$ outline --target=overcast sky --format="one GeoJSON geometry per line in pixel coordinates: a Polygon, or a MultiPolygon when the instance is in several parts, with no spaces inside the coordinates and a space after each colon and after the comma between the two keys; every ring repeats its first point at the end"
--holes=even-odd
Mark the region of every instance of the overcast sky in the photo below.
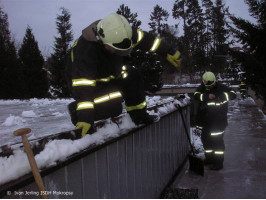
{"type": "MultiPolygon", "coordinates": [[[[12,35],[18,42],[22,42],[26,29],[27,25],[30,25],[36,40],[38,41],[40,50],[45,54],[51,53],[55,36],[57,35],[55,20],[57,14],[60,14],[59,8],[64,7],[70,11],[71,15],[70,23],[71,22],[74,35],[74,39],[80,36],[82,30],[91,23],[99,19],[101,19],[112,12],[116,12],[120,5],[124,4],[130,8],[133,13],[138,13],[138,19],[142,21],[141,29],[145,30],[149,30],[148,22],[150,22],[150,15],[153,10],[155,5],[157,4],[168,11],[170,15],[168,22],[171,25],[179,23],[172,18],[172,8],[175,0],[0,0],[0,5],[3,9],[4,12],[8,14],[9,26],[12,35]]],[[[244,0],[224,0],[229,8],[230,12],[238,16],[249,20],[254,21],[248,14],[248,7],[244,2],[244,0]]]]}

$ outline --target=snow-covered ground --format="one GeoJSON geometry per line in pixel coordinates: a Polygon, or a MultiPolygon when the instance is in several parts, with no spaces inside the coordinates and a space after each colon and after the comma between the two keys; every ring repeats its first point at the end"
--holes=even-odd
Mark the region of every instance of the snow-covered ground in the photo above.
{"type": "MultiPolygon", "coordinates": [[[[67,111],[67,105],[74,100],[70,99],[53,100],[45,99],[32,99],[25,101],[20,101],[16,100],[10,101],[0,101],[1,116],[0,128],[1,146],[4,144],[12,144],[22,140],[21,138],[13,136],[13,131],[20,128],[29,127],[33,130],[28,140],[64,131],[71,130],[75,128],[71,123],[69,115],[67,111]]],[[[92,144],[101,144],[108,138],[112,137],[117,137],[136,127],[136,126],[132,121],[128,114],[124,114],[119,125],[107,120],[107,123],[95,133],[76,140],[54,140],[47,143],[43,151],[36,155],[35,158],[40,169],[46,167],[55,165],[57,161],[65,160],[69,156],[82,150],[88,147],[92,144]]],[[[7,157],[0,157],[0,185],[17,178],[25,174],[30,172],[30,167],[25,152],[21,149],[17,148],[17,145],[10,145],[13,150],[14,148],[14,155],[7,157]]],[[[181,102],[172,97],[166,98],[162,98],[158,96],[154,97],[147,97],[148,107],[153,105],[160,104],[164,102],[171,102],[160,108],[156,114],[152,110],[149,114],[155,114],[162,116],[176,109],[173,103],[178,103],[182,105],[186,104],[191,100],[186,94],[186,98],[181,102]]],[[[244,104],[251,105],[255,105],[254,99],[248,98],[244,100],[238,99],[230,102],[229,105],[228,122],[233,117],[235,112],[240,112],[240,106],[244,104]]],[[[193,135],[193,127],[191,130],[193,142],[199,156],[203,156],[203,150],[200,137],[194,134],[193,135]]]]}
{"type": "MultiPolygon", "coordinates": [[[[7,157],[0,157],[0,185],[17,178],[25,174],[30,172],[30,167],[25,152],[16,145],[11,145],[22,140],[20,139],[22,138],[13,136],[13,133],[16,129],[28,127],[32,129],[32,133],[29,134],[28,139],[31,140],[47,135],[55,134],[59,132],[72,130],[75,128],[70,121],[70,117],[67,111],[67,105],[74,100],[70,99],[52,100],[46,99],[30,99],[32,100],[20,101],[16,100],[8,101],[0,101],[1,116],[0,131],[1,142],[0,146],[7,144],[14,150],[14,155],[7,157]]],[[[136,126],[132,121],[128,114],[123,114],[119,125],[107,120],[107,123],[95,133],[76,140],[54,140],[47,143],[43,151],[35,156],[39,169],[46,167],[55,165],[57,161],[65,160],[69,156],[82,150],[88,147],[92,144],[102,144],[108,138],[118,137],[122,134],[124,134],[136,126]]],[[[150,97],[146,98],[149,107],[163,103],[167,103],[158,109],[158,112],[150,111],[150,114],[154,114],[162,116],[176,109],[174,103],[180,104],[181,106],[189,103],[190,99],[187,94],[184,100],[180,101],[172,97],[162,98],[160,96],[150,97]]]]}

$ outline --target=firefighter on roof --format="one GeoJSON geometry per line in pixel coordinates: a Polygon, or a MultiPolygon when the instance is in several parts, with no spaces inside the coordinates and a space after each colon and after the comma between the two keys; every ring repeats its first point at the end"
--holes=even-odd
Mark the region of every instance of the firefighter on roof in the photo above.
{"type": "Polygon", "coordinates": [[[81,35],[73,44],[66,69],[66,75],[68,84],[75,101],[70,104],[69,107],[72,123],[76,125],[76,129],[82,129],[82,136],[85,136],[93,125],[94,121],[117,116],[122,113],[122,107],[121,103],[125,100],[126,109],[133,121],[137,124],[146,123],[146,124],[154,122],[158,120],[158,116],[148,114],[146,110],[147,104],[145,100],[143,81],[140,73],[133,67],[125,65],[124,57],[129,55],[132,49],[138,45],[150,52],[155,52],[166,57],[166,59],[176,67],[180,65],[180,52],[170,48],[158,37],[150,39],[152,37],[145,37],[146,33],[138,29],[133,29],[128,22],[123,16],[113,13],[104,18],[93,23],[83,30],[81,35]],[[142,45],[142,41],[145,41],[145,45],[142,45]]]}
{"type": "Polygon", "coordinates": [[[202,78],[202,84],[199,86],[194,94],[194,99],[199,101],[199,104],[195,122],[197,131],[201,132],[201,137],[203,145],[205,152],[205,164],[212,164],[211,169],[214,170],[218,170],[223,168],[223,164],[225,149],[223,138],[225,129],[227,125],[228,101],[237,97],[235,91],[220,83],[216,81],[215,75],[211,72],[205,72],[202,78]]]}

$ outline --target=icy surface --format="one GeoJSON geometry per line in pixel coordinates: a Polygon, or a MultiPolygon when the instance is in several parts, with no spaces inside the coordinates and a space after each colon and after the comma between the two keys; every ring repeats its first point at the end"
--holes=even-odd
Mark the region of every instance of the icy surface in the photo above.
{"type": "MultiPolygon", "coordinates": [[[[1,121],[4,121],[0,125],[1,131],[0,129],[1,142],[0,146],[4,144],[13,144],[16,142],[21,141],[21,138],[13,136],[13,131],[20,128],[29,127],[33,130],[28,137],[29,140],[44,136],[53,134],[64,131],[72,130],[75,128],[70,121],[70,117],[67,111],[67,105],[74,100],[72,99],[61,99],[56,100],[42,99],[33,99],[25,101],[20,101],[16,100],[12,101],[0,101],[1,114],[1,121]]],[[[35,158],[39,168],[41,169],[45,167],[55,165],[57,161],[65,160],[69,156],[82,150],[88,147],[92,144],[101,144],[108,138],[116,137],[127,132],[136,126],[132,121],[128,114],[124,114],[119,125],[115,124],[108,120],[105,126],[97,130],[97,132],[77,140],[54,140],[47,143],[43,151],[36,155],[35,158]]],[[[9,145],[15,150],[14,155],[7,157],[0,157],[0,185],[30,172],[30,167],[26,155],[23,150],[17,149],[16,145],[9,145]]],[[[162,116],[177,109],[174,104],[174,102],[184,106],[191,101],[187,94],[186,98],[181,102],[172,97],[162,98],[158,96],[146,98],[148,105],[148,107],[168,102],[171,102],[159,108],[157,113],[150,111],[150,114],[154,114],[162,116]]]]}
{"type": "Polygon", "coordinates": [[[6,101],[0,100],[0,108],[1,112],[0,119],[0,145],[21,141],[21,138],[13,136],[13,132],[18,129],[28,127],[32,130],[28,137],[31,137],[31,135],[35,135],[35,137],[39,137],[53,134],[69,130],[74,129],[74,127],[71,122],[70,117],[67,111],[67,105],[74,100],[72,99],[58,99],[54,100],[48,99],[32,99],[28,100],[21,101],[17,100],[10,100],[6,101]]]}

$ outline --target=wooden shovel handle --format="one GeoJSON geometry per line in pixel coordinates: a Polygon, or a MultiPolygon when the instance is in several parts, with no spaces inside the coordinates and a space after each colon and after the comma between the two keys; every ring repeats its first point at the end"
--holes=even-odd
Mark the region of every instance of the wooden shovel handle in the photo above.
{"type": "MultiPolygon", "coordinates": [[[[14,132],[14,135],[23,137],[22,138],[22,141],[24,145],[24,149],[27,155],[32,171],[35,181],[40,192],[43,191],[45,191],[45,188],[40,174],[38,169],[36,161],[29,142],[26,136],[26,134],[30,133],[31,131],[31,129],[27,128],[22,128],[24,129],[19,129],[14,132]]],[[[41,198],[46,199],[48,198],[47,195],[41,193],[41,198]]]]}

